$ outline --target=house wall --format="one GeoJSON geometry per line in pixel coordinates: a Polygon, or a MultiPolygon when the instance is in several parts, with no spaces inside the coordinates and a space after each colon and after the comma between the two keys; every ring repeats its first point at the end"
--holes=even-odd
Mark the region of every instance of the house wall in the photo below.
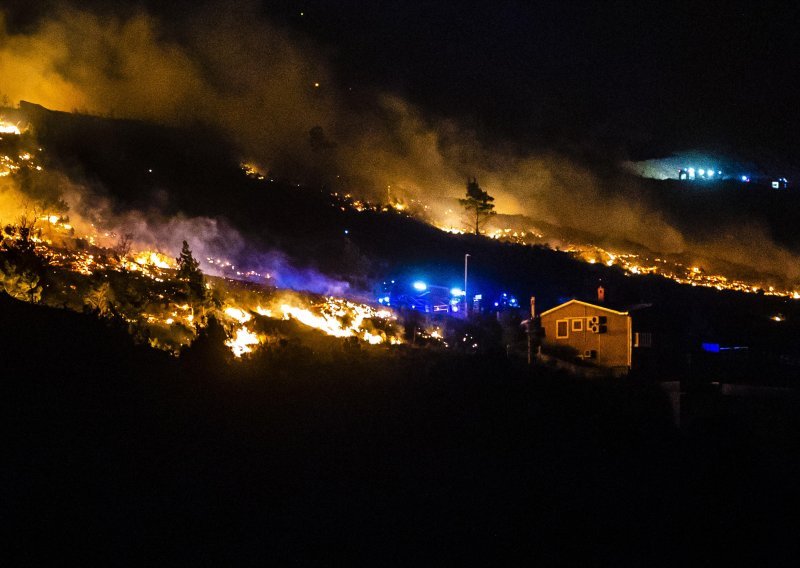
{"type": "Polygon", "coordinates": [[[576,356],[581,356],[587,351],[596,351],[596,357],[588,360],[596,365],[609,368],[631,367],[631,316],[580,303],[568,303],[541,316],[541,324],[544,331],[543,346],[574,348],[576,356]],[[588,329],[588,319],[594,316],[604,316],[606,320],[605,333],[594,333],[588,329]],[[567,321],[567,337],[558,337],[557,327],[559,321],[567,321]]]}

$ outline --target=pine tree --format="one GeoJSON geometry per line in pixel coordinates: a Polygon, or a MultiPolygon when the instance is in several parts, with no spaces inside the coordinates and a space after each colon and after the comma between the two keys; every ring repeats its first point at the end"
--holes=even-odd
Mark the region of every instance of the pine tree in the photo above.
{"type": "Polygon", "coordinates": [[[194,258],[186,240],[184,240],[180,255],[176,260],[178,268],[178,278],[187,283],[188,291],[189,296],[193,299],[201,300],[205,299],[206,293],[203,274],[199,267],[199,262],[194,258]]]}
{"type": "Polygon", "coordinates": [[[495,214],[493,201],[494,197],[490,196],[487,191],[482,190],[477,182],[476,177],[468,180],[465,199],[459,199],[459,202],[466,211],[468,218],[467,225],[470,231],[474,231],[474,235],[479,235],[481,228],[489,217],[495,214]]]}

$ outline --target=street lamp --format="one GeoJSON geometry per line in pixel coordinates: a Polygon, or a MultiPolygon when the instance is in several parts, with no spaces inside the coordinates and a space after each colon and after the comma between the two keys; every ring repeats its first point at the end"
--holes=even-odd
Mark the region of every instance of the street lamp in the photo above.
{"type": "Polygon", "coordinates": [[[467,253],[464,258],[464,293],[465,309],[464,313],[466,318],[468,315],[469,308],[468,291],[468,259],[471,255],[467,253]]]}

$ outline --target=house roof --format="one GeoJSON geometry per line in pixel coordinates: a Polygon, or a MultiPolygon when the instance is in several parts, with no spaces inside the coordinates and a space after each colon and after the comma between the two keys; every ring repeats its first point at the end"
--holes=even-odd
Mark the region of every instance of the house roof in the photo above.
{"type": "Polygon", "coordinates": [[[628,312],[622,312],[610,309],[606,307],[588,303],[576,299],[572,299],[562,304],[545,311],[540,314],[540,318],[563,308],[572,304],[579,304],[588,307],[607,312],[616,315],[629,315],[628,312]]]}

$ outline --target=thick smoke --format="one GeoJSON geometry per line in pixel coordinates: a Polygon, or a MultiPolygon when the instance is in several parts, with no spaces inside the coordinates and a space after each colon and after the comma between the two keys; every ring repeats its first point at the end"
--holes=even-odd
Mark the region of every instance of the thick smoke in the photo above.
{"type": "MultiPolygon", "coordinates": [[[[369,102],[350,100],[349,90],[337,88],[325,56],[311,42],[264,20],[249,2],[232,2],[199,8],[179,21],[163,21],[141,10],[117,17],[68,8],[57,10],[24,34],[0,30],[0,90],[13,101],[25,99],[59,110],[86,109],[100,114],[147,119],[172,124],[207,122],[223,129],[240,145],[244,157],[258,161],[263,168],[294,179],[321,174],[351,192],[382,200],[388,194],[426,204],[434,221],[459,226],[457,198],[463,195],[466,177],[474,175],[496,200],[497,212],[529,217],[531,225],[542,223],[595,238],[601,244],[631,245],[658,253],[690,255],[713,265],[713,260],[796,280],[797,256],[770,241],[768,232],[754,225],[745,232],[727,231],[725,223],[718,220],[720,237],[702,238],[682,230],[647,199],[634,178],[623,173],[599,175],[594,168],[554,154],[527,155],[517,149],[487,147],[475,133],[452,120],[434,119],[396,95],[377,95],[369,102]]],[[[171,227],[171,223],[200,223],[191,234],[208,234],[208,242],[248,255],[247,244],[228,234],[232,229],[210,219],[163,219],[156,230],[149,217],[147,226],[137,225],[137,231],[170,248],[180,244],[163,239],[170,234],[189,234],[171,227]]],[[[203,244],[202,255],[215,256],[216,246],[203,244]]]]}

